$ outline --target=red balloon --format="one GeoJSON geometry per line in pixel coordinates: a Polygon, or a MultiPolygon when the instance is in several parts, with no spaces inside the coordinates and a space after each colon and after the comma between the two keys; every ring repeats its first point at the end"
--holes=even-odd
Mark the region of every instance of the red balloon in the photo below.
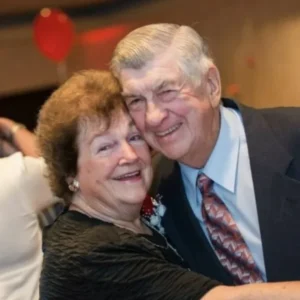
{"type": "Polygon", "coordinates": [[[56,62],[63,61],[68,55],[72,47],[75,35],[74,25],[69,17],[63,12],[61,10],[44,8],[39,13],[36,17],[33,24],[34,39],[40,52],[48,58],[56,62]]]}

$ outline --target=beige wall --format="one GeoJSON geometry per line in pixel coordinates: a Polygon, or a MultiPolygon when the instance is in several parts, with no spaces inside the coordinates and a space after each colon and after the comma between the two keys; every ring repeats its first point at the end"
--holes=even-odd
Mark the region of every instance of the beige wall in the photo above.
{"type": "MultiPolygon", "coordinates": [[[[224,90],[228,84],[235,83],[239,84],[241,90],[239,97],[242,102],[259,107],[300,105],[300,86],[297,81],[300,76],[300,56],[297,51],[300,46],[300,0],[260,0],[212,0],[208,1],[190,0],[153,0],[146,4],[137,5],[125,10],[92,19],[80,19],[75,21],[78,33],[101,27],[108,27],[118,24],[125,24],[129,29],[140,24],[155,22],[174,22],[192,25],[208,40],[221,72],[224,90]],[[249,68],[246,61],[248,56],[253,56],[255,60],[255,68],[249,68]]],[[[55,65],[43,58],[38,52],[33,44],[31,34],[31,25],[20,28],[12,28],[0,29],[0,93],[10,93],[14,91],[35,88],[57,82],[57,75],[55,65]]],[[[108,42],[91,43],[87,45],[77,44],[67,62],[69,73],[85,67],[106,67],[109,60],[111,51],[118,40],[114,39],[108,42]]]]}

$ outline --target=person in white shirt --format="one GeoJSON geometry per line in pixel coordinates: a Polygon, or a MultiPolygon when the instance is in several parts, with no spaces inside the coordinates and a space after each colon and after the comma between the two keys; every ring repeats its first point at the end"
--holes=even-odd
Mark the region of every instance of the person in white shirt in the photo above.
{"type": "Polygon", "coordinates": [[[35,157],[39,156],[38,150],[36,144],[36,140],[35,136],[32,132],[27,129],[25,125],[18,123],[8,118],[0,117],[0,157],[5,157],[13,153],[20,151],[23,155],[35,157]]]}
{"type": "Polygon", "coordinates": [[[58,201],[52,194],[47,180],[45,177],[46,167],[43,159],[38,157],[38,153],[35,144],[35,136],[22,125],[5,118],[0,118],[0,129],[3,145],[4,143],[2,155],[10,155],[5,157],[0,158],[0,180],[1,184],[0,193],[0,300],[34,300],[39,298],[39,279],[43,256],[42,247],[42,231],[40,226],[38,212],[58,201]],[[17,151],[14,155],[10,153],[17,151]]]}

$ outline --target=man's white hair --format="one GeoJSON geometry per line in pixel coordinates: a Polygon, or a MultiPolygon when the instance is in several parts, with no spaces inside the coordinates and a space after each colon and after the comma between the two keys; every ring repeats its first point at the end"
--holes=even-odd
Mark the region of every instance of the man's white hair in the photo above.
{"type": "Polygon", "coordinates": [[[134,69],[138,70],[142,68],[149,62],[156,58],[159,54],[164,54],[169,50],[175,53],[175,59],[178,66],[183,75],[195,85],[200,85],[203,76],[214,63],[208,48],[203,39],[194,29],[188,26],[182,26],[175,24],[162,23],[148,25],[135,29],[119,42],[114,52],[111,64],[111,70],[118,79],[122,70],[127,69],[134,69]]]}

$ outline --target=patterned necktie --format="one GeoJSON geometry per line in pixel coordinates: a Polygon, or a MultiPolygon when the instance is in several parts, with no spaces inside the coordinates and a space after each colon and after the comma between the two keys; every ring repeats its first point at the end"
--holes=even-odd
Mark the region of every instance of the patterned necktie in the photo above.
{"type": "Polygon", "coordinates": [[[211,242],[215,249],[216,254],[224,268],[229,271],[233,277],[236,284],[256,283],[263,282],[263,280],[259,270],[234,220],[229,211],[223,202],[212,190],[213,181],[202,173],[198,178],[198,186],[203,197],[202,206],[202,214],[211,242]]]}

